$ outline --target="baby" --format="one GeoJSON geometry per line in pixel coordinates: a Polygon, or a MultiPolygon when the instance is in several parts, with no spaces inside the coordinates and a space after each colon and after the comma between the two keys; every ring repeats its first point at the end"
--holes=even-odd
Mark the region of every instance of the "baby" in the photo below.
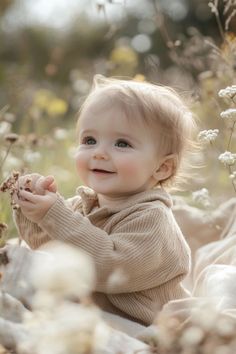
{"type": "Polygon", "coordinates": [[[85,186],[79,186],[76,197],[66,200],[58,193],[53,175],[45,177],[35,174],[20,177],[18,181],[19,190],[15,198],[20,208],[14,212],[15,220],[20,235],[34,250],[50,240],[57,240],[68,243],[80,248],[93,258],[96,274],[93,296],[95,303],[104,310],[147,326],[152,323],[157,313],[167,301],[189,296],[181,283],[190,270],[190,250],[172,214],[172,201],[164,186],[173,183],[178,174],[182,160],[191,143],[191,137],[194,126],[194,120],[189,110],[174,90],[144,82],[140,82],[112,79],[96,76],[93,87],[81,109],[78,122],[78,148],[76,158],[77,173],[85,186]],[[25,190],[24,184],[31,179],[31,191],[25,190]]]}

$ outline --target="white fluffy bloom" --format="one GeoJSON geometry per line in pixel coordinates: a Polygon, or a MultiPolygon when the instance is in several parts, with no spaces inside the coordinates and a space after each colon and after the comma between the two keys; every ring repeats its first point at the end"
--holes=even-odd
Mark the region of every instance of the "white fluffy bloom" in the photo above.
{"type": "Polygon", "coordinates": [[[9,122],[3,121],[1,122],[0,123],[0,136],[3,136],[7,134],[11,131],[11,124],[9,122]]]}
{"type": "Polygon", "coordinates": [[[95,275],[93,263],[89,256],[77,248],[67,245],[54,242],[51,246],[45,247],[46,252],[52,256],[46,259],[43,263],[39,260],[36,259],[32,270],[32,280],[36,288],[39,289],[35,302],[37,303],[37,307],[47,307],[47,302],[50,306],[50,302],[48,299],[51,295],[55,302],[56,300],[60,301],[64,298],[72,296],[78,298],[88,295],[93,287],[95,282],[95,275]],[[48,301],[44,301],[47,297],[48,301]]]}
{"type": "Polygon", "coordinates": [[[193,326],[191,327],[186,329],[183,333],[180,341],[183,346],[185,347],[189,347],[198,345],[202,340],[204,337],[204,330],[197,326],[193,326]]]}
{"type": "Polygon", "coordinates": [[[229,177],[230,179],[235,180],[236,178],[236,171],[235,171],[233,172],[229,175],[229,177]]]}
{"type": "Polygon", "coordinates": [[[233,86],[229,86],[224,89],[221,89],[218,94],[220,96],[218,97],[225,98],[230,98],[230,99],[234,97],[236,94],[236,85],[231,85],[233,86]]]}
{"type": "Polygon", "coordinates": [[[10,153],[9,153],[6,160],[4,164],[4,169],[8,171],[11,171],[12,169],[16,169],[16,170],[21,167],[22,167],[22,162],[21,160],[10,153]]]}
{"type": "Polygon", "coordinates": [[[221,118],[229,120],[234,120],[232,121],[236,120],[236,109],[234,108],[230,108],[226,110],[222,112],[221,111],[221,115],[220,113],[221,118]]]}
{"type": "Polygon", "coordinates": [[[23,158],[26,162],[31,163],[33,163],[39,161],[41,159],[41,155],[40,153],[36,151],[26,150],[23,156],[23,158]]]}
{"type": "Polygon", "coordinates": [[[228,166],[230,166],[234,164],[236,160],[236,154],[234,153],[228,152],[230,151],[225,151],[225,152],[219,155],[218,159],[224,164],[228,166]]]}
{"type": "Polygon", "coordinates": [[[60,128],[56,128],[54,132],[54,135],[55,139],[59,140],[63,140],[67,138],[68,136],[68,131],[65,129],[60,128]]]}
{"type": "Polygon", "coordinates": [[[209,207],[211,203],[210,204],[210,199],[209,192],[206,188],[202,188],[202,189],[196,191],[192,193],[192,195],[193,201],[202,205],[205,207],[209,207]]]}
{"type": "Polygon", "coordinates": [[[202,142],[209,142],[214,141],[217,137],[219,133],[219,130],[217,129],[211,129],[209,130],[205,130],[201,131],[198,135],[198,140],[202,142]]]}
{"type": "Polygon", "coordinates": [[[94,306],[85,306],[80,304],[64,303],[62,305],[56,308],[56,310],[47,316],[38,317],[38,313],[34,312],[33,317],[26,323],[30,331],[30,335],[26,344],[31,351],[40,354],[66,354],[71,353],[75,354],[96,353],[103,353],[110,335],[110,328],[102,321],[100,310],[94,306]]]}

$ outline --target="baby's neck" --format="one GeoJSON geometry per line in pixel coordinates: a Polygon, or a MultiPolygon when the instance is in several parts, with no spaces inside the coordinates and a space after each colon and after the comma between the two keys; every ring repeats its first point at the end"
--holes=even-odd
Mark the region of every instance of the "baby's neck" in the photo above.
{"type": "Polygon", "coordinates": [[[106,196],[99,194],[98,193],[98,197],[99,207],[107,206],[108,207],[115,207],[121,204],[131,197],[131,195],[127,195],[113,196],[106,196]]]}

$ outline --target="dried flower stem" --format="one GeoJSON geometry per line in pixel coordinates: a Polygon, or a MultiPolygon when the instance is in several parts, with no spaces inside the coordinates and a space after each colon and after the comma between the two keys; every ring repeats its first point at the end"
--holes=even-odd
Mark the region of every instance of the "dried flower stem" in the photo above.
{"type": "Polygon", "coordinates": [[[231,146],[232,138],[234,130],[234,129],[236,122],[236,121],[234,121],[232,126],[230,130],[230,134],[229,139],[227,146],[227,149],[225,150],[229,151],[231,146]]]}
{"type": "MultiPolygon", "coordinates": [[[[236,192],[236,186],[233,178],[231,182],[235,192],[236,192]]],[[[231,175],[233,173],[232,168],[231,166],[228,166],[229,175],[231,175]]]]}
{"type": "Polygon", "coordinates": [[[5,105],[0,111],[0,119],[1,117],[1,116],[5,114],[9,108],[9,105],[5,105]]]}
{"type": "MultiPolygon", "coordinates": [[[[8,156],[10,151],[13,144],[11,142],[7,149],[4,157],[2,161],[1,160],[0,169],[0,175],[1,177],[2,173],[3,166],[8,156]]],[[[4,181],[0,181],[0,185],[2,182],[4,181]]]]}
{"type": "Polygon", "coordinates": [[[152,0],[153,6],[155,12],[155,16],[158,22],[158,27],[163,38],[167,44],[167,47],[175,54],[176,62],[179,64],[181,64],[179,60],[179,56],[176,50],[175,45],[172,39],[171,39],[165,24],[164,16],[156,0],[152,0]]]}

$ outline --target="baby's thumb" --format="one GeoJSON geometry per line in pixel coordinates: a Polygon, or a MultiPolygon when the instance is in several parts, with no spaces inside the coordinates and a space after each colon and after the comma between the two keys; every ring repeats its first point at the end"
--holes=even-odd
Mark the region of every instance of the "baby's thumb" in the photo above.
{"type": "Polygon", "coordinates": [[[50,176],[45,177],[44,181],[42,182],[42,186],[44,190],[47,190],[52,192],[56,192],[56,190],[57,190],[55,181],[54,177],[50,175],[50,176]]]}

